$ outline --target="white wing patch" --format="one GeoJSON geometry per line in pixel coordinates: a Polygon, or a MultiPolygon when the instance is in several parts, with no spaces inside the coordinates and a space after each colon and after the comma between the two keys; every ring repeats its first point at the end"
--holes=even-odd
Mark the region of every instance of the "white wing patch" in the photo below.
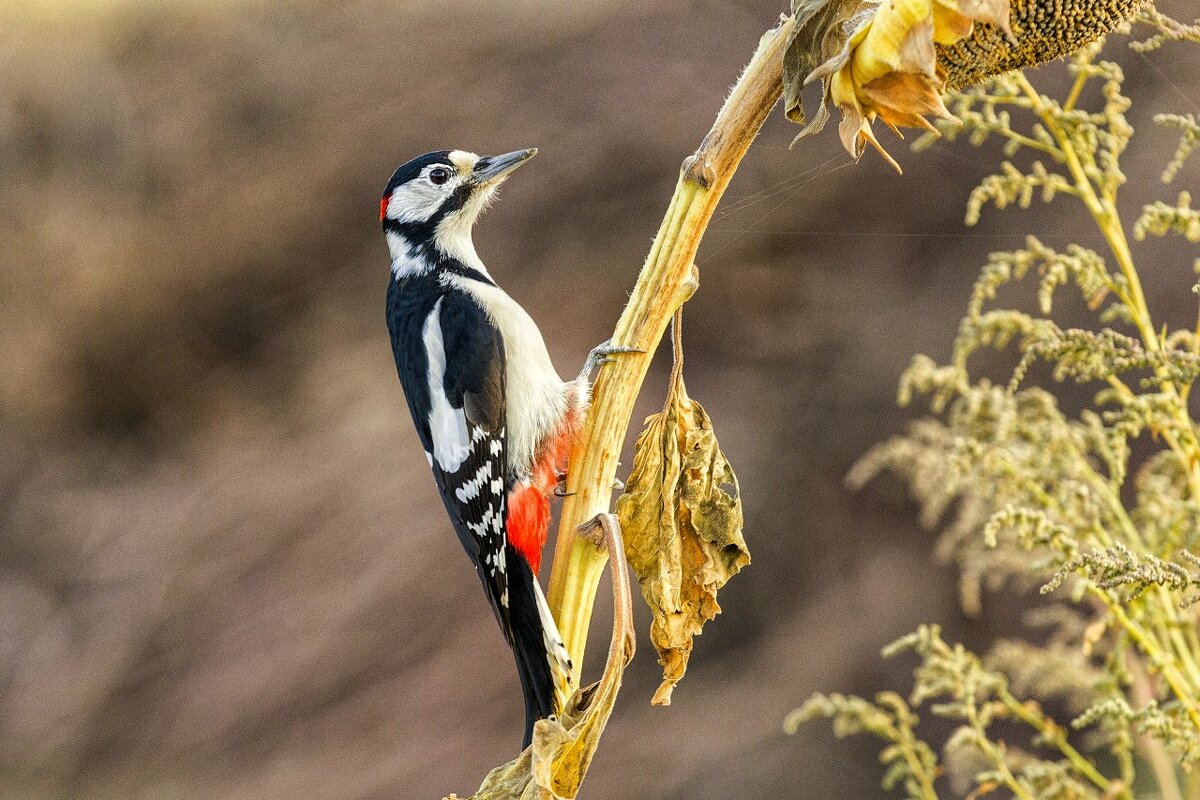
{"type": "Polygon", "coordinates": [[[469,447],[458,468],[462,470],[462,475],[446,475],[445,491],[452,491],[459,505],[459,519],[478,544],[478,568],[484,571],[497,588],[499,604],[507,609],[509,602],[506,559],[505,555],[506,537],[505,525],[506,503],[503,474],[504,466],[502,457],[505,428],[491,434],[480,426],[469,426],[469,447]]]}
{"type": "Polygon", "coordinates": [[[502,606],[507,608],[509,603],[504,531],[503,526],[505,511],[505,499],[502,493],[499,497],[498,506],[489,507],[478,522],[463,519],[465,525],[480,542],[482,566],[486,568],[491,578],[502,586],[499,601],[502,606]]]}
{"type": "Polygon", "coordinates": [[[484,463],[477,471],[474,477],[466,482],[455,490],[456,496],[460,502],[465,503],[479,496],[480,490],[492,477],[493,463],[489,461],[484,463]]]}
{"type": "Polygon", "coordinates": [[[428,375],[430,394],[430,410],[429,425],[433,448],[433,458],[445,473],[455,473],[470,454],[470,437],[464,410],[453,408],[446,397],[444,387],[446,359],[440,321],[441,299],[439,299],[426,319],[423,328],[423,340],[428,361],[428,375]]]}
{"type": "MultiPolygon", "coordinates": [[[[507,568],[505,551],[502,547],[497,553],[496,558],[497,563],[495,568],[503,575],[507,576],[507,568]]],[[[509,603],[508,596],[507,579],[504,580],[504,587],[501,596],[500,601],[503,606],[507,608],[509,603]]],[[[493,569],[493,574],[496,572],[493,569]]]]}

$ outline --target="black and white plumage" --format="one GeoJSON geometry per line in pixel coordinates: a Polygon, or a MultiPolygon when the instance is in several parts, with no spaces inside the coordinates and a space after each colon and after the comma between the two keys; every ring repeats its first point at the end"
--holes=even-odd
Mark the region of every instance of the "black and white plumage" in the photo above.
{"type": "Polygon", "coordinates": [[[505,461],[504,354],[502,342],[480,307],[462,292],[440,292],[436,276],[429,275],[392,282],[388,289],[387,316],[399,373],[420,440],[432,468],[437,485],[465,549],[479,567],[486,567],[485,585],[494,608],[507,607],[503,522],[506,494],[504,490],[505,461]]]}
{"type": "Polygon", "coordinates": [[[381,220],[392,256],[392,275],[387,294],[387,319],[397,369],[417,431],[453,527],[474,565],[506,639],[514,651],[526,707],[526,745],[535,720],[560,712],[571,687],[571,665],[536,576],[549,518],[549,498],[556,470],[564,468],[568,441],[588,399],[587,373],[575,381],[562,381],[550,361],[541,333],[527,313],[497,285],[475,252],[470,227],[508,173],[535,153],[528,150],[485,159],[462,151],[440,151],[419,157],[398,168],[387,186],[381,205],[381,220]]]}

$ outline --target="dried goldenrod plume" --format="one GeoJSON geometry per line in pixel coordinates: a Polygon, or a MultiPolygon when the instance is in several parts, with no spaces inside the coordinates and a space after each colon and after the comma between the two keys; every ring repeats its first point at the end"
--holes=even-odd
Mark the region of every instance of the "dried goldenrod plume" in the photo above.
{"type": "MultiPolygon", "coordinates": [[[[1123,219],[1117,193],[1128,180],[1120,161],[1133,135],[1122,68],[1095,43],[1074,54],[1066,70],[1073,79],[1060,98],[1040,90],[1021,72],[999,75],[947,97],[962,126],[938,123],[944,134],[977,145],[999,138],[1008,159],[967,199],[967,225],[994,209],[1043,203],[1080,203],[1087,209],[1106,248],[1097,251],[1074,243],[1058,250],[1029,235],[1023,248],[991,254],[973,288],[948,364],[918,355],[901,380],[900,403],[925,397],[933,414],[866,454],[848,478],[855,486],[886,470],[907,482],[926,526],[942,528],[936,551],[959,568],[963,609],[978,614],[989,592],[1013,592],[1025,602],[1028,637],[999,641],[983,656],[943,638],[937,626],[926,625],[885,649],[885,655],[915,654],[912,690],[905,698],[886,692],[870,698],[817,694],[789,717],[789,729],[814,718],[829,718],[837,735],[867,733],[883,740],[884,785],[919,800],[1000,795],[1028,800],[1181,800],[1200,797],[1200,559],[1200,430],[1191,397],[1200,378],[1200,321],[1182,326],[1151,314],[1130,239],[1175,235],[1200,243],[1200,216],[1186,190],[1173,201],[1150,202],[1133,222],[1123,219]],[[977,375],[977,353],[992,348],[1013,350],[1016,363],[1007,381],[977,375]],[[1055,318],[1058,297],[1069,289],[1095,315],[1081,327],[1067,327],[1055,318]],[[955,726],[939,747],[924,740],[919,715],[937,717],[955,726]],[[1095,389],[1090,403],[1058,402],[1066,379],[1095,389]],[[1006,286],[1029,282],[1033,309],[1007,307],[1006,286]]],[[[1126,32],[1151,28],[1151,41],[1195,41],[1197,30],[1148,8],[1126,32]]],[[[1182,143],[1163,179],[1174,180],[1192,149],[1196,122],[1189,116],[1157,115],[1156,122],[1182,131],[1182,143]]],[[[1184,265],[1166,259],[1155,275],[1182,288],[1195,280],[1184,265]]]]}
{"type": "Polygon", "coordinates": [[[821,105],[796,140],[822,129],[833,106],[842,116],[839,131],[843,146],[857,159],[869,143],[899,172],[900,167],[875,138],[871,123],[877,118],[898,134],[900,126],[935,131],[928,118],[955,120],[939,98],[948,88],[959,88],[1010,70],[1039,64],[1078,50],[1124,21],[1140,6],[1143,0],[792,0],[797,23],[785,60],[785,114],[796,123],[806,123],[800,97],[804,85],[820,80],[825,86],[821,105]]]}

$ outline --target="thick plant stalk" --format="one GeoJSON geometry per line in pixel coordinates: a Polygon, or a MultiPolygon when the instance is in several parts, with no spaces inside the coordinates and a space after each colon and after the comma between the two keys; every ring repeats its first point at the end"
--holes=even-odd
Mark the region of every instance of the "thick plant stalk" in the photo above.
{"type": "Polygon", "coordinates": [[[790,16],[765,35],[696,153],[684,162],[674,195],[629,300],[615,328],[613,343],[642,349],[647,355],[622,356],[601,370],[593,391],[593,401],[570,459],[570,468],[550,579],[549,602],[574,665],[578,685],[595,595],[607,558],[606,552],[578,534],[579,525],[609,510],[617,465],[635,402],[653,355],[673,314],[697,287],[693,262],[701,237],[735,170],[781,94],[783,57],[794,21],[790,16]]]}

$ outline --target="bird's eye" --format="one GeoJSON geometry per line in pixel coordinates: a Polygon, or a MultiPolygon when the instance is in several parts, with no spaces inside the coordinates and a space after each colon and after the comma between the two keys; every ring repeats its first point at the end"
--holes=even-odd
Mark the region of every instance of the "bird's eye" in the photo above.
{"type": "Polygon", "coordinates": [[[434,184],[437,185],[445,184],[449,179],[450,175],[448,170],[439,167],[431,170],[428,176],[430,181],[434,184]]]}

